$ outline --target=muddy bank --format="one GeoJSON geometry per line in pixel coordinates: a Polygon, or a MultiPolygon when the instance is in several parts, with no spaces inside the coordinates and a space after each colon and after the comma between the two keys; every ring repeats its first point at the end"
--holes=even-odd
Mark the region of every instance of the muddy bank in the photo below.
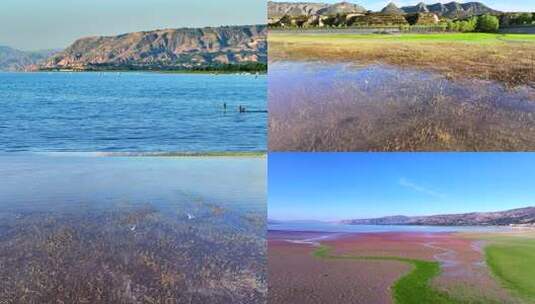
{"type": "Polygon", "coordinates": [[[410,266],[400,263],[385,261],[368,262],[362,261],[325,261],[319,260],[311,255],[315,247],[305,244],[298,244],[281,241],[269,241],[268,266],[269,288],[268,303],[312,303],[338,303],[342,304],[357,303],[392,303],[389,287],[405,272],[409,270],[410,266]]]}

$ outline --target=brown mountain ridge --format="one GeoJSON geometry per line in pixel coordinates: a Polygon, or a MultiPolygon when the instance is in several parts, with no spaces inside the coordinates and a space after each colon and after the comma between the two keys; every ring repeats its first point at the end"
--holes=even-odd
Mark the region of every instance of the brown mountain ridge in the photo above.
{"type": "Polygon", "coordinates": [[[82,38],[76,41],[62,52],[56,54],[40,65],[39,70],[56,70],[60,69],[77,70],[121,69],[152,70],[175,70],[205,68],[230,65],[257,64],[265,64],[267,60],[267,44],[266,39],[267,29],[266,25],[252,25],[248,26],[233,26],[194,28],[168,29],[130,33],[116,36],[102,36],[82,38]]]}
{"type": "Polygon", "coordinates": [[[425,225],[448,226],[480,226],[503,225],[535,225],[535,207],[521,208],[495,212],[477,212],[458,214],[451,214],[424,216],[403,216],[401,215],[367,219],[353,219],[341,221],[342,224],[359,225],[425,225]]]}
{"type": "MultiPolygon", "coordinates": [[[[285,16],[295,17],[304,16],[322,15],[326,16],[329,15],[355,13],[366,13],[367,9],[355,3],[343,2],[332,4],[316,2],[286,2],[268,1],[268,14],[269,18],[275,18],[285,16]]],[[[448,3],[437,3],[428,5],[422,2],[412,6],[406,6],[399,8],[393,3],[389,3],[382,11],[384,13],[397,13],[401,14],[424,13],[433,13],[440,17],[455,18],[462,18],[489,13],[490,14],[498,14],[500,12],[491,8],[480,2],[470,2],[462,3],[453,1],[448,3]]]]}

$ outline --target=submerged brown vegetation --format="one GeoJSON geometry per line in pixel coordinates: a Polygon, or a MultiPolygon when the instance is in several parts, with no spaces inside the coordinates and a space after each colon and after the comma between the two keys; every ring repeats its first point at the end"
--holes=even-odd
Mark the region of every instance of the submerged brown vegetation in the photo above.
{"type": "Polygon", "coordinates": [[[275,33],[270,35],[269,110],[269,149],[275,151],[535,151],[535,38],[529,35],[455,34],[362,35],[344,34],[287,34],[275,33]]]}
{"type": "Polygon", "coordinates": [[[96,210],[76,213],[26,212],[2,213],[0,231],[0,302],[5,303],[241,303],[264,303],[266,290],[265,265],[265,246],[261,234],[263,220],[252,217],[242,219],[242,226],[234,228],[220,224],[221,212],[211,212],[211,216],[193,219],[183,216],[168,217],[150,206],[126,210],[96,210]]]}
{"type": "Polygon", "coordinates": [[[499,85],[477,80],[472,80],[459,83],[434,74],[421,74],[417,72],[402,71],[389,67],[376,66],[363,68],[333,67],[334,72],[326,68],[308,73],[306,66],[297,69],[301,77],[274,63],[269,95],[270,116],[269,125],[270,131],[269,144],[270,150],[279,151],[477,151],[522,151],[535,149],[535,90],[527,88],[511,91],[499,85]]]}

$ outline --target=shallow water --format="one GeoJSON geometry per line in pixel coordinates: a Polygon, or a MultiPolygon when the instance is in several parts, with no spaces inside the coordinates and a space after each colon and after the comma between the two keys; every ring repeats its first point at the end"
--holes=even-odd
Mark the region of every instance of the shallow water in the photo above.
{"type": "Polygon", "coordinates": [[[200,200],[223,206],[234,211],[255,212],[265,212],[265,158],[213,157],[146,157],[100,156],[90,153],[38,153],[32,154],[22,153],[0,153],[0,209],[25,207],[36,209],[43,206],[50,211],[62,207],[77,207],[81,204],[97,208],[107,208],[119,203],[135,205],[150,203],[158,207],[177,207],[195,200],[200,200]]]}
{"type": "Polygon", "coordinates": [[[384,65],[359,65],[351,63],[297,62],[272,62],[269,71],[269,149],[277,151],[324,151],[399,150],[403,151],[438,150],[535,150],[535,89],[527,87],[509,88],[495,82],[472,79],[453,80],[440,74],[418,70],[405,69],[384,65]]]}
{"type": "Polygon", "coordinates": [[[0,151],[196,151],[251,151],[265,150],[267,113],[238,113],[237,109],[240,104],[250,110],[266,110],[267,81],[265,75],[225,75],[137,73],[56,73],[0,73],[0,151]],[[223,110],[223,103],[227,103],[227,112],[223,110]]]}
{"type": "Polygon", "coordinates": [[[30,154],[5,153],[0,156],[0,277],[5,282],[0,289],[0,298],[12,303],[138,303],[139,298],[148,303],[264,303],[267,290],[265,233],[266,225],[265,158],[211,157],[128,157],[81,153],[70,154],[60,153],[30,154]]]}
{"type": "Polygon", "coordinates": [[[311,232],[342,233],[371,233],[394,232],[406,232],[429,233],[456,232],[489,232],[505,230],[509,228],[504,227],[488,226],[489,227],[477,226],[427,226],[405,225],[351,225],[323,222],[282,222],[278,223],[268,223],[268,230],[277,231],[291,231],[300,232],[304,231],[311,232]]]}

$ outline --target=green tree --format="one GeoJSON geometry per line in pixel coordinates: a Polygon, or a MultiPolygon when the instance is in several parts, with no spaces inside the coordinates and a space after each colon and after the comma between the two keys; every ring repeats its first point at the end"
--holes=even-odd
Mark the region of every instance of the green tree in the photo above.
{"type": "Polygon", "coordinates": [[[459,24],[458,22],[448,21],[447,24],[447,30],[451,32],[454,32],[459,31],[459,24]]]}
{"type": "Polygon", "coordinates": [[[532,20],[533,17],[531,13],[521,13],[516,19],[517,24],[531,24],[532,20]]]}
{"type": "Polygon", "coordinates": [[[477,24],[477,17],[472,17],[472,18],[464,20],[451,21],[451,20],[447,22],[444,26],[444,29],[451,32],[472,32],[476,30],[477,24]]]}
{"type": "Polygon", "coordinates": [[[486,15],[479,16],[477,19],[477,23],[476,27],[477,31],[482,32],[497,32],[499,28],[499,20],[497,17],[490,15],[486,14],[486,15]]]}

